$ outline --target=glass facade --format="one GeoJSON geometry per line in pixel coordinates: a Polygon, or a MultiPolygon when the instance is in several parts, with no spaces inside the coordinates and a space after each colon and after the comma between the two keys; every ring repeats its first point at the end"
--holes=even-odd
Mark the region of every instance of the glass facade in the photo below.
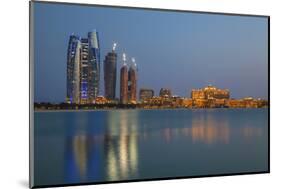
{"type": "Polygon", "coordinates": [[[100,70],[100,53],[98,35],[99,34],[95,31],[88,33],[88,38],[81,38],[77,36],[73,35],[70,36],[68,48],[67,69],[67,102],[70,103],[81,104],[92,103],[99,94],[100,70]]]}
{"type": "Polygon", "coordinates": [[[79,37],[74,35],[71,35],[69,39],[68,49],[67,58],[67,95],[66,100],[68,103],[72,103],[79,104],[80,102],[80,89],[79,91],[80,85],[80,53],[81,43],[79,37]]]}
{"type": "Polygon", "coordinates": [[[88,33],[89,46],[88,63],[88,97],[90,102],[94,102],[93,101],[99,94],[100,73],[100,50],[99,43],[98,32],[94,31],[88,33]]]}
{"type": "Polygon", "coordinates": [[[86,38],[82,38],[81,41],[81,54],[80,65],[81,69],[80,76],[81,82],[80,91],[80,95],[81,101],[79,101],[83,104],[88,102],[88,68],[88,48],[89,50],[88,39],[86,38]]]}
{"type": "Polygon", "coordinates": [[[110,100],[114,100],[116,97],[116,92],[115,94],[116,88],[116,84],[117,66],[117,55],[113,49],[111,53],[110,51],[105,57],[104,64],[104,85],[105,97],[110,100]]]}

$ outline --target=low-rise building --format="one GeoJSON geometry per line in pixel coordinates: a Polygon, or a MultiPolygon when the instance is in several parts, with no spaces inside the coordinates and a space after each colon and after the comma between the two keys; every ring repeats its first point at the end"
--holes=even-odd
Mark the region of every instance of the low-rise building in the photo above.
{"type": "Polygon", "coordinates": [[[95,103],[96,104],[104,104],[108,103],[108,100],[103,96],[98,96],[97,98],[96,96],[95,103]]]}
{"type": "Polygon", "coordinates": [[[191,93],[191,97],[193,102],[193,107],[198,108],[204,108],[208,107],[213,108],[220,107],[224,107],[225,105],[226,100],[230,98],[230,93],[228,89],[220,89],[216,87],[209,85],[209,86],[199,89],[193,89],[191,93]]]}
{"type": "Polygon", "coordinates": [[[170,89],[166,88],[161,88],[159,94],[160,97],[171,97],[172,95],[172,93],[170,89]]]}
{"type": "Polygon", "coordinates": [[[154,92],[153,89],[142,88],[141,90],[140,88],[139,94],[139,98],[141,103],[145,103],[146,102],[154,96],[154,92]]]}

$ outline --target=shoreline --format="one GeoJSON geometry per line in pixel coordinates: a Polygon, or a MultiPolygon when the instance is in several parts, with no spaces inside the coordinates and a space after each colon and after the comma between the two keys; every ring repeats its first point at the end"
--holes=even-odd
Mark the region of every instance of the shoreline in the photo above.
{"type": "Polygon", "coordinates": [[[160,110],[158,111],[165,110],[186,110],[190,111],[199,110],[231,110],[235,109],[240,110],[260,109],[269,109],[269,107],[262,107],[260,108],[169,108],[157,109],[149,108],[151,109],[146,108],[142,108],[128,109],[116,108],[118,109],[66,109],[54,110],[56,109],[50,110],[36,110],[32,111],[35,113],[54,112],[90,112],[107,111],[113,111],[132,110],[130,111],[138,110],[145,111],[160,110]]]}

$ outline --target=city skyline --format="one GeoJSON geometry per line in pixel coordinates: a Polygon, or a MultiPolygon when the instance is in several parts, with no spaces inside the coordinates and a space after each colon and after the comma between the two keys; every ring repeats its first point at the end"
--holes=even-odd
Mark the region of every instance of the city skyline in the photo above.
{"type": "MultiPolygon", "coordinates": [[[[81,15],[80,11],[73,6],[64,7],[64,12],[67,16],[71,13],[78,13],[66,20],[73,21],[74,25],[69,24],[65,30],[58,26],[59,35],[45,34],[44,27],[35,27],[35,42],[35,49],[38,53],[35,57],[35,102],[64,102],[66,94],[65,79],[66,55],[67,43],[65,39],[73,32],[81,36],[93,29],[97,29],[99,33],[101,46],[100,51],[100,73],[99,94],[104,96],[103,61],[114,41],[118,42],[117,55],[117,67],[118,73],[122,65],[121,56],[122,52],[135,56],[139,65],[137,95],[140,88],[151,88],[157,93],[162,88],[170,88],[174,95],[189,96],[192,89],[212,84],[221,88],[230,88],[233,98],[239,98],[250,96],[268,99],[267,88],[267,22],[266,18],[251,18],[240,16],[210,15],[195,13],[172,13],[178,16],[171,16],[168,12],[150,11],[141,14],[141,10],[133,10],[98,7],[84,7],[85,15],[81,15]],[[149,15],[153,15],[152,22],[148,22],[147,28],[143,28],[143,35],[132,26],[138,25],[129,26],[133,19],[129,19],[128,26],[123,30],[115,26],[115,30],[108,30],[110,24],[104,25],[101,22],[115,16],[114,21],[124,23],[121,18],[126,14],[131,15],[135,18],[141,18],[141,26],[145,25],[144,20],[149,15]],[[177,18],[180,18],[178,24],[170,22],[179,28],[166,28],[169,31],[161,30],[166,27],[161,20],[165,18],[171,21],[177,18]],[[82,27],[76,27],[77,23],[73,20],[84,18],[82,27]],[[150,24],[161,26],[159,36],[153,36],[159,29],[150,24]],[[39,38],[40,29],[46,36],[45,40],[39,38]],[[203,33],[204,24],[209,27],[210,32],[203,33]],[[179,42],[178,33],[186,37],[179,42]],[[230,23],[235,24],[233,33],[230,29],[230,23]],[[93,13],[93,22],[86,18],[93,13]],[[183,23],[191,24],[189,29],[183,23]],[[215,36],[217,43],[211,38],[215,36]],[[226,43],[226,39],[234,43],[226,43]],[[198,21],[192,23],[192,18],[198,21]],[[230,35],[234,39],[228,39],[230,35]],[[47,38],[52,42],[46,42],[47,38]],[[124,33],[127,28],[131,29],[124,33]],[[188,44],[189,39],[192,45],[188,44]],[[200,52],[205,56],[201,57],[200,52]],[[176,33],[166,33],[172,31],[176,33]],[[59,42],[59,47],[55,45],[59,42]],[[221,33],[215,33],[221,30],[221,33]]],[[[42,7],[36,3],[38,13],[36,24],[41,26],[42,22],[48,26],[60,24],[61,20],[56,21],[46,18],[48,13],[58,14],[60,7],[53,7],[49,5],[42,7]]],[[[117,72],[116,96],[119,97],[120,79],[117,72]]]]}

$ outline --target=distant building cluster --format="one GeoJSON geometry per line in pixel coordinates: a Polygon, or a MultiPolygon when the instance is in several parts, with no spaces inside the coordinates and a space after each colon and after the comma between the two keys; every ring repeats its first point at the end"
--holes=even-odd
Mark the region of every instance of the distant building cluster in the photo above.
{"type": "Polygon", "coordinates": [[[35,104],[35,107],[42,110],[47,109],[97,109],[134,108],[153,109],[176,108],[261,108],[268,107],[268,101],[259,98],[257,99],[251,97],[247,97],[240,99],[231,99],[229,90],[225,89],[219,89],[213,86],[208,86],[204,88],[200,89],[192,89],[190,97],[182,97],[175,95],[173,95],[171,90],[167,88],[161,88],[158,96],[155,96],[154,89],[144,88],[139,89],[139,101],[135,101],[136,93],[136,88],[129,85],[129,81],[133,83],[135,82],[129,79],[129,75],[133,73],[133,78],[135,72],[129,72],[127,66],[121,68],[121,73],[120,77],[122,77],[120,91],[121,89],[121,101],[111,101],[106,98],[102,96],[97,97],[94,104],[81,104],[77,106],[77,104],[64,104],[66,103],[58,104],[35,104]],[[133,93],[128,91],[131,91],[130,87],[134,88],[133,93]]]}
{"type": "Polygon", "coordinates": [[[71,109],[114,108],[147,108],[151,109],[172,108],[260,108],[269,106],[267,100],[257,99],[250,97],[239,99],[234,99],[230,98],[230,91],[227,89],[220,89],[211,85],[198,89],[192,89],[190,96],[182,97],[173,94],[170,88],[161,88],[158,97],[152,88],[140,88],[139,93],[139,100],[137,97],[137,67],[134,57],[128,61],[125,53],[122,54],[122,65],[120,69],[120,97],[116,97],[117,69],[117,62],[116,43],[114,43],[111,51],[106,54],[103,62],[104,80],[104,95],[100,95],[100,49],[98,33],[96,31],[88,32],[87,38],[82,38],[73,34],[69,39],[67,55],[67,86],[66,103],[57,104],[43,103],[35,103],[36,109],[71,109]]]}
{"type": "Polygon", "coordinates": [[[191,93],[192,105],[193,107],[202,108],[217,108],[221,107],[236,108],[259,108],[264,107],[268,105],[266,100],[259,99],[255,99],[251,97],[247,97],[242,99],[230,99],[230,91],[227,89],[220,89],[210,85],[206,87],[201,89],[193,89],[191,93]]]}
{"type": "Polygon", "coordinates": [[[260,108],[268,106],[268,101],[261,99],[255,99],[251,97],[247,97],[242,99],[230,99],[230,91],[227,89],[220,89],[216,87],[210,85],[200,89],[192,89],[191,93],[190,98],[186,97],[180,97],[172,94],[172,90],[165,88],[161,88],[158,96],[154,96],[154,91],[151,89],[140,89],[140,107],[147,108],[260,108]]]}
{"type": "Polygon", "coordinates": [[[67,89],[66,102],[69,104],[90,104],[113,103],[119,102],[125,104],[130,103],[137,104],[137,67],[134,57],[131,61],[129,65],[128,65],[125,54],[123,54],[123,65],[120,71],[120,96],[119,100],[116,96],[117,68],[117,54],[115,50],[117,44],[115,42],[113,45],[112,51],[106,54],[103,64],[104,78],[104,96],[101,96],[99,92],[100,86],[100,50],[98,33],[95,31],[88,33],[88,38],[82,38],[73,34],[69,39],[67,58],[67,89]]]}

